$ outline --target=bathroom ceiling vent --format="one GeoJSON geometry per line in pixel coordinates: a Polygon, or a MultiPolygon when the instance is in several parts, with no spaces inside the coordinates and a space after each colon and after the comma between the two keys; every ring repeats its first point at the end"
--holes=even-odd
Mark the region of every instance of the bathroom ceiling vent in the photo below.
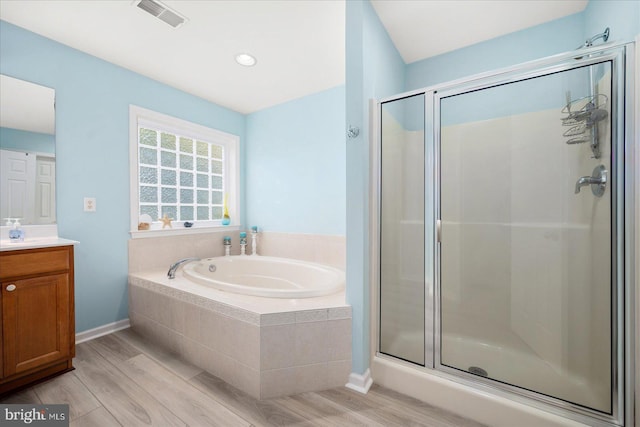
{"type": "Polygon", "coordinates": [[[159,2],[154,0],[139,0],[134,3],[137,7],[170,25],[174,28],[178,28],[187,21],[187,18],[181,15],[159,2]]]}

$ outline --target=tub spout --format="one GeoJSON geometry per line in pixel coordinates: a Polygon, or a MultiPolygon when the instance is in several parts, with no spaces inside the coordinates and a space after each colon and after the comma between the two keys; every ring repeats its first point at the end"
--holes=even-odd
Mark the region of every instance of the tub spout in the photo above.
{"type": "Polygon", "coordinates": [[[200,261],[200,259],[198,258],[186,258],[178,261],[171,265],[168,271],[167,276],[170,280],[175,278],[175,274],[177,270],[182,264],[193,261],[200,261]]]}
{"type": "Polygon", "coordinates": [[[576,194],[580,193],[580,189],[585,186],[587,186],[593,184],[599,184],[601,183],[599,179],[595,179],[590,176],[583,176],[578,179],[576,183],[575,190],[575,194],[576,194]]]}
{"type": "Polygon", "coordinates": [[[595,196],[600,197],[602,196],[605,190],[607,182],[607,171],[603,165],[598,165],[593,171],[591,176],[584,176],[579,178],[576,183],[575,188],[575,194],[579,193],[582,187],[590,185],[593,193],[595,196]]]}

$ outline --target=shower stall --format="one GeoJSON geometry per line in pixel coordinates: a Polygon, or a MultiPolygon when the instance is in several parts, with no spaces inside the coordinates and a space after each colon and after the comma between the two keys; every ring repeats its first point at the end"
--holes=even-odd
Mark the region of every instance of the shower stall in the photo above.
{"type": "Polygon", "coordinates": [[[376,207],[373,212],[376,246],[372,259],[376,317],[374,358],[405,366],[591,425],[624,425],[629,416],[628,375],[632,375],[633,317],[633,171],[626,159],[632,149],[630,126],[631,103],[625,100],[625,89],[633,88],[631,44],[582,50],[385,99],[377,104],[378,140],[373,151],[376,207]]]}

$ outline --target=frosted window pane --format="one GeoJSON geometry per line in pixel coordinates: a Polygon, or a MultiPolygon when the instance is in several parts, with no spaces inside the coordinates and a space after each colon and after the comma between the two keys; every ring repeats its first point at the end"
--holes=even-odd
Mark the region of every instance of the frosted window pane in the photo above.
{"type": "Polygon", "coordinates": [[[208,159],[198,157],[196,161],[197,161],[197,171],[202,172],[208,172],[209,168],[208,167],[208,159]]]}
{"type": "Polygon", "coordinates": [[[186,155],[180,155],[180,168],[182,169],[189,170],[193,170],[193,157],[186,155]]]}
{"type": "Polygon", "coordinates": [[[194,208],[190,206],[182,206],[180,209],[180,220],[183,221],[193,221],[194,219],[194,208]]]}
{"type": "Polygon", "coordinates": [[[161,170],[161,183],[164,185],[176,185],[176,172],[173,170],[168,170],[165,169],[161,170]]]}
{"type": "Polygon", "coordinates": [[[157,220],[158,218],[158,210],[157,206],[141,206],[140,209],[140,214],[146,214],[150,215],[153,221],[157,220]]]}
{"type": "Polygon", "coordinates": [[[140,189],[140,201],[144,203],[157,203],[157,188],[155,187],[145,186],[141,186],[140,189]]]}
{"type": "Polygon", "coordinates": [[[139,163],[142,164],[156,165],[157,163],[157,153],[155,149],[153,149],[141,147],[140,150],[139,163]]]}
{"type": "Polygon", "coordinates": [[[209,202],[208,195],[208,191],[204,190],[198,190],[197,193],[197,203],[200,204],[208,204],[209,202]]]}
{"type": "Polygon", "coordinates": [[[140,130],[139,139],[139,143],[142,145],[154,146],[153,147],[157,146],[157,132],[153,130],[141,128],[140,130]]]}
{"type": "Polygon", "coordinates": [[[198,207],[197,210],[197,220],[208,220],[210,219],[209,214],[209,208],[207,207],[198,207]]]}
{"type": "Polygon", "coordinates": [[[177,217],[177,210],[176,206],[162,206],[161,210],[162,214],[163,217],[165,213],[169,216],[169,217],[175,220],[177,217]]]}
{"type": "Polygon", "coordinates": [[[169,152],[163,151],[161,153],[161,164],[162,166],[175,168],[176,166],[176,155],[177,154],[169,152]]]}
{"type": "Polygon", "coordinates": [[[221,219],[223,212],[223,187],[225,183],[224,146],[209,143],[203,140],[197,140],[180,134],[160,129],[138,128],[139,150],[139,163],[138,167],[140,212],[149,214],[155,220],[167,212],[176,222],[221,219]]]}
{"type": "Polygon", "coordinates": [[[180,140],[180,151],[186,153],[193,153],[193,140],[191,139],[181,137],[180,140]]]}
{"type": "Polygon", "coordinates": [[[223,211],[222,207],[212,207],[212,218],[213,220],[222,219],[223,211]]]}
{"type": "Polygon", "coordinates": [[[212,143],[211,148],[211,158],[222,159],[223,157],[223,147],[218,145],[213,145],[212,143]]]}
{"type": "Polygon", "coordinates": [[[162,133],[161,136],[161,147],[167,149],[171,150],[175,150],[176,148],[176,136],[172,134],[162,133]]]}
{"type": "Polygon", "coordinates": [[[212,176],[211,179],[211,189],[217,189],[222,190],[222,177],[218,176],[212,176]]]}
{"type": "Polygon", "coordinates": [[[208,157],[209,154],[208,151],[209,144],[205,142],[200,141],[196,141],[196,149],[197,155],[208,157]]]}
{"type": "Polygon", "coordinates": [[[222,174],[223,170],[223,165],[222,161],[214,160],[212,160],[211,163],[211,172],[217,174],[222,174]]]}
{"type": "Polygon", "coordinates": [[[208,176],[203,174],[198,174],[197,177],[197,187],[200,188],[209,188],[209,183],[208,176]]]}
{"type": "Polygon", "coordinates": [[[161,201],[164,203],[176,203],[177,201],[177,190],[174,188],[169,188],[163,187],[161,190],[161,201]]]}
{"type": "Polygon", "coordinates": [[[194,202],[194,191],[189,189],[184,189],[180,190],[180,203],[183,204],[189,204],[194,202]]]}
{"type": "Polygon", "coordinates": [[[157,182],[157,169],[155,168],[144,167],[140,167],[140,173],[139,177],[140,179],[140,183],[149,184],[156,184],[157,182]]]}
{"type": "Polygon", "coordinates": [[[180,175],[180,185],[184,187],[192,187],[193,185],[194,178],[193,177],[193,173],[185,172],[181,172],[180,175]]]}
{"type": "Polygon", "coordinates": [[[222,204],[223,202],[223,193],[220,191],[212,191],[211,194],[212,198],[211,200],[211,204],[222,204]]]}

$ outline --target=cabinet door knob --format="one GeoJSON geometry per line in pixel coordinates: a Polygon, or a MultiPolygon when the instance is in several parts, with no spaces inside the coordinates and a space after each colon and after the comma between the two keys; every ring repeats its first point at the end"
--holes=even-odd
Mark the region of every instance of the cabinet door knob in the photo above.
{"type": "Polygon", "coordinates": [[[16,285],[14,284],[9,284],[8,286],[7,284],[6,290],[10,292],[15,290],[16,289],[16,285]]]}

